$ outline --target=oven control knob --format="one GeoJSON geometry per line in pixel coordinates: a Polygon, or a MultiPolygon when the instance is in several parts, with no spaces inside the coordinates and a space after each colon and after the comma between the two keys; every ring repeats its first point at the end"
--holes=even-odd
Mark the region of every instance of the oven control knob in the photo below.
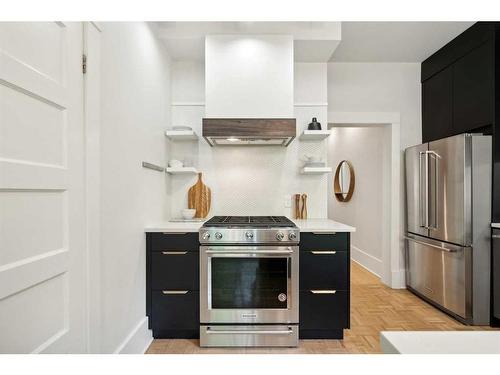
{"type": "Polygon", "coordinates": [[[246,232],[245,235],[248,240],[249,240],[253,239],[254,235],[252,232],[246,232]]]}
{"type": "Polygon", "coordinates": [[[222,237],[222,233],[218,232],[215,233],[215,238],[218,240],[222,239],[223,235],[222,237]]]}
{"type": "Polygon", "coordinates": [[[279,241],[282,241],[284,238],[284,234],[282,232],[278,232],[276,235],[276,239],[279,241]]]}
{"type": "Polygon", "coordinates": [[[297,237],[296,233],[292,232],[290,232],[288,238],[289,236],[289,240],[296,240],[297,238],[297,237]]]}
{"type": "Polygon", "coordinates": [[[210,233],[207,232],[203,234],[202,239],[205,240],[209,240],[210,238],[210,233]]]}

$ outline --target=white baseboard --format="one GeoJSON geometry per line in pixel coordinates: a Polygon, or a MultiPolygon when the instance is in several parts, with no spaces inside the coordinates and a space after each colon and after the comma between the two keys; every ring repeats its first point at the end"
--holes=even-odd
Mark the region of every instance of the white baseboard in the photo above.
{"type": "Polygon", "coordinates": [[[144,354],[153,340],[151,330],[148,329],[148,317],[145,317],[139,321],[139,322],[131,331],[125,339],[118,347],[114,352],[114,354],[144,354]]]}
{"type": "Polygon", "coordinates": [[[380,278],[382,267],[382,261],[375,257],[352,245],[351,246],[351,256],[352,260],[359,264],[364,268],[375,275],[380,278]]]}
{"type": "Polygon", "coordinates": [[[406,272],[403,268],[402,270],[392,271],[392,283],[391,288],[396,289],[406,289],[406,272]]]}

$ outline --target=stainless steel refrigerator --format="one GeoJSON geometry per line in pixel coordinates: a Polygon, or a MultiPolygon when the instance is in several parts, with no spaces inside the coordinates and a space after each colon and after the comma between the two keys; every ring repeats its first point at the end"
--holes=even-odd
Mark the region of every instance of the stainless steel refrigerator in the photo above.
{"type": "Polygon", "coordinates": [[[406,178],[407,228],[405,239],[406,247],[406,281],[408,289],[465,323],[477,325],[490,324],[490,265],[491,175],[492,165],[491,136],[462,134],[405,149],[406,178]]]}

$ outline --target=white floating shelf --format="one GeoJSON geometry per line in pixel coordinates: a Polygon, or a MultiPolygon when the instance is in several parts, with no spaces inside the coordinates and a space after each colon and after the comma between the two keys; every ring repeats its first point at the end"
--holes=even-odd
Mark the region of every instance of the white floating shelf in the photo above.
{"type": "Polygon", "coordinates": [[[172,102],[171,105],[174,106],[205,106],[205,102],[172,102]]]}
{"type": "Polygon", "coordinates": [[[165,133],[166,136],[173,141],[197,141],[198,139],[198,135],[192,130],[166,130],[165,133]]]}
{"type": "Polygon", "coordinates": [[[330,173],[332,172],[332,168],[328,167],[305,167],[301,169],[301,173],[304,174],[319,174],[330,173]]]}
{"type": "Polygon", "coordinates": [[[196,168],[192,167],[185,167],[177,168],[167,167],[166,170],[167,173],[172,174],[197,174],[198,172],[196,168]]]}
{"type": "Polygon", "coordinates": [[[331,132],[330,130],[304,130],[302,134],[299,137],[300,140],[318,141],[323,140],[330,136],[331,132]]]}

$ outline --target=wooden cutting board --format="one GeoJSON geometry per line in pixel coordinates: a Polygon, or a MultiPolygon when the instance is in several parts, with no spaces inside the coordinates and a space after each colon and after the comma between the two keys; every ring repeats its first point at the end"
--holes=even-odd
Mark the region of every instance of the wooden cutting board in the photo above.
{"type": "Polygon", "coordinates": [[[193,209],[197,209],[194,217],[199,218],[205,218],[208,214],[210,210],[211,202],[211,192],[210,188],[205,185],[202,181],[202,173],[198,173],[198,179],[197,183],[192,186],[188,191],[188,208],[193,209]]]}

